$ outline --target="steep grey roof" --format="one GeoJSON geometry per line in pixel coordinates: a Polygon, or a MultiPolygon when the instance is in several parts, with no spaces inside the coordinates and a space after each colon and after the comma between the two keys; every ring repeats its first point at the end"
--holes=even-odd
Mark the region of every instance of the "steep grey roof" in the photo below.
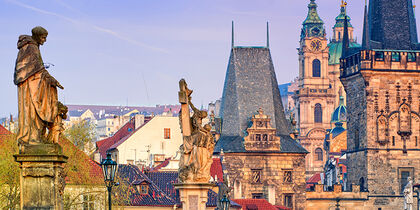
{"type": "Polygon", "coordinates": [[[289,135],[290,126],[285,117],[281,100],[277,81],[269,48],[263,47],[234,47],[231,51],[228,67],[226,75],[223,93],[221,109],[222,125],[222,136],[244,136],[252,115],[256,113],[259,108],[263,109],[265,114],[271,117],[271,121],[272,127],[275,127],[278,135],[289,135]]]}
{"type": "Polygon", "coordinates": [[[365,21],[365,27],[369,27],[369,33],[364,33],[369,35],[369,44],[371,49],[391,49],[406,50],[419,49],[417,37],[417,32],[413,8],[412,0],[369,0],[368,25],[365,21]]]}
{"type": "Polygon", "coordinates": [[[214,151],[214,153],[220,153],[221,149],[223,149],[223,152],[228,153],[246,152],[249,153],[262,153],[266,152],[271,153],[308,153],[300,144],[287,135],[281,135],[280,138],[280,150],[278,151],[246,151],[243,142],[244,142],[243,137],[237,136],[221,136],[216,145],[214,151]]]}

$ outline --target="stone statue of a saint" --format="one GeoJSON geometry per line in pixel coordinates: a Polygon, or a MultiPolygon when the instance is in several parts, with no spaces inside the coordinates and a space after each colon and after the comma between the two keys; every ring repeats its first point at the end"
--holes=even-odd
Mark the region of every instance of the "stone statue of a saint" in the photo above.
{"type": "Polygon", "coordinates": [[[413,200],[414,202],[413,195],[413,185],[412,178],[410,177],[408,177],[407,180],[408,181],[406,186],[405,187],[403,192],[404,196],[404,210],[412,210],[413,208],[413,200]]]}
{"type": "Polygon", "coordinates": [[[19,36],[17,47],[19,50],[16,62],[14,76],[14,82],[18,87],[18,109],[19,115],[18,120],[19,128],[17,137],[21,153],[26,145],[43,144],[48,144],[57,143],[60,133],[64,130],[62,120],[66,118],[67,107],[58,101],[57,87],[63,89],[60,83],[53,77],[49,73],[45,67],[40,53],[39,46],[44,44],[49,31],[39,26],[32,29],[32,36],[26,35],[19,36]]]}
{"type": "Polygon", "coordinates": [[[187,88],[186,82],[182,79],[180,82],[180,87],[179,98],[181,105],[180,122],[183,135],[183,143],[180,148],[181,154],[181,158],[179,166],[179,180],[184,183],[189,182],[200,182],[205,183],[210,180],[210,169],[212,162],[212,156],[215,144],[213,136],[211,133],[211,126],[209,123],[202,127],[202,119],[207,118],[207,112],[199,110],[191,103],[191,95],[193,91],[187,88]],[[190,117],[189,107],[193,110],[193,115],[190,117]]]}
{"type": "Polygon", "coordinates": [[[218,199],[217,206],[216,210],[222,210],[223,208],[222,202],[221,202],[224,197],[226,197],[229,201],[230,199],[230,198],[229,194],[232,189],[228,184],[228,179],[226,174],[224,174],[223,177],[223,182],[221,182],[217,184],[219,189],[218,194],[218,199]]]}

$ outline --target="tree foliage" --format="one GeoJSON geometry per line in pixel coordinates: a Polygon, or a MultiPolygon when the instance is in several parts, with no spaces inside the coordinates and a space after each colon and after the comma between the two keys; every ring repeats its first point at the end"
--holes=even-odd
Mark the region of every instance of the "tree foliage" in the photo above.
{"type": "Polygon", "coordinates": [[[93,146],[93,142],[92,142],[95,137],[95,126],[89,121],[85,120],[81,120],[72,125],[70,128],[66,129],[65,134],[66,137],[79,149],[87,153],[88,154],[92,153],[94,148],[93,146]]]}
{"type": "Polygon", "coordinates": [[[18,153],[18,148],[15,134],[10,134],[8,135],[0,135],[0,146],[1,150],[0,155],[0,209],[16,209],[20,202],[20,170],[19,163],[15,162],[13,155],[18,153]]]}

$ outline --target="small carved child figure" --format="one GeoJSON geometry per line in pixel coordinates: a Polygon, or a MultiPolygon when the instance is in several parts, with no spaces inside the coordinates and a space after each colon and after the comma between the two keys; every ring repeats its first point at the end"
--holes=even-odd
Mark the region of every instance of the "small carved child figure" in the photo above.
{"type": "Polygon", "coordinates": [[[63,119],[67,119],[67,117],[68,107],[64,105],[60,102],[58,100],[57,104],[58,110],[58,114],[55,119],[53,124],[49,127],[49,131],[47,139],[48,143],[58,143],[59,138],[61,133],[66,129],[64,129],[64,125],[62,122],[63,119]]]}

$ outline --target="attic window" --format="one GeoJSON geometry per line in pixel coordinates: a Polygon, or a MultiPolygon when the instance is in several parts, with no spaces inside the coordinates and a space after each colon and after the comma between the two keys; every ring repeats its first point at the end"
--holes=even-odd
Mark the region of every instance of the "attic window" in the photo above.
{"type": "Polygon", "coordinates": [[[143,183],[139,185],[137,185],[137,189],[141,195],[146,195],[148,194],[148,190],[149,188],[148,184],[143,183]]]}

